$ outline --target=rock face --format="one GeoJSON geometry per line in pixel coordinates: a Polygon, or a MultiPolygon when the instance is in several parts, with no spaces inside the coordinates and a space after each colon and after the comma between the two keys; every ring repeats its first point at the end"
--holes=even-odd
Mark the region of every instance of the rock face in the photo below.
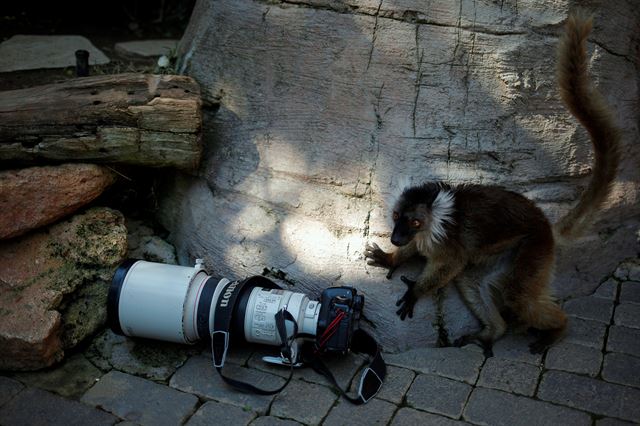
{"type": "Polygon", "coordinates": [[[177,264],[176,253],[175,247],[170,244],[160,237],[154,234],[154,230],[147,226],[143,221],[127,218],[126,223],[127,228],[128,258],[145,260],[153,262],[158,262],[168,264],[177,264]]]}
{"type": "Polygon", "coordinates": [[[51,223],[72,213],[96,198],[102,193],[104,189],[114,182],[116,176],[109,170],[100,166],[88,164],[68,164],[59,166],[35,167],[0,172],[0,209],[3,213],[0,218],[0,239],[10,238],[24,233],[28,231],[51,223]]]}
{"type": "MultiPolygon", "coordinates": [[[[395,316],[395,302],[404,291],[399,275],[414,276],[416,269],[399,271],[390,282],[380,268],[367,267],[361,254],[368,239],[390,248],[389,200],[405,180],[416,184],[430,179],[502,185],[533,198],[553,220],[568,209],[586,183],[593,155],[586,133],[563,107],[555,90],[555,48],[571,3],[567,0],[479,2],[468,0],[405,1],[349,0],[342,2],[319,0],[277,2],[222,0],[214,4],[199,0],[179,49],[182,59],[179,66],[202,84],[204,99],[221,107],[205,119],[205,156],[198,177],[169,177],[162,191],[160,216],[176,243],[182,264],[203,256],[209,268],[223,275],[244,276],[262,272],[265,267],[295,284],[295,289],[315,294],[328,285],[354,285],[366,295],[365,313],[387,350],[434,344],[444,329],[454,338],[477,325],[452,288],[447,289],[436,304],[431,298],[420,301],[414,319],[402,322],[395,316]]],[[[590,69],[598,86],[614,109],[624,135],[620,175],[602,217],[590,234],[560,254],[555,285],[560,298],[591,293],[623,253],[636,254],[640,181],[638,133],[638,58],[640,10],[630,1],[611,3],[594,1],[595,28],[590,40],[590,69]]]]}
{"type": "Polygon", "coordinates": [[[30,370],[48,366],[62,359],[65,350],[73,347],[86,337],[93,334],[106,321],[106,301],[108,286],[116,267],[124,258],[126,251],[126,231],[121,213],[105,208],[93,208],[64,222],[54,225],[42,232],[35,232],[23,237],[0,243],[0,348],[0,370],[30,370]]]}
{"type": "Polygon", "coordinates": [[[156,40],[138,40],[116,43],[115,48],[119,53],[127,55],[136,55],[149,57],[165,55],[170,56],[172,51],[174,51],[178,43],[178,40],[170,39],[158,39],[156,40]]]}

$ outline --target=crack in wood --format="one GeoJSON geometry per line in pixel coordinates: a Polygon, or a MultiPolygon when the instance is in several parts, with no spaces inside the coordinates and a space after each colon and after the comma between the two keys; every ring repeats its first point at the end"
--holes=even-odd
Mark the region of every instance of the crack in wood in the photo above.
{"type": "Polygon", "coordinates": [[[377,10],[375,14],[375,19],[372,37],[371,47],[370,50],[367,65],[365,71],[365,73],[369,69],[372,59],[374,49],[376,40],[377,34],[376,34],[378,26],[378,16],[384,0],[380,0],[377,10]]]}
{"type": "Polygon", "coordinates": [[[422,71],[422,67],[424,54],[424,50],[420,50],[419,37],[419,25],[416,25],[415,33],[416,55],[417,69],[415,83],[415,93],[412,111],[412,124],[413,136],[416,137],[416,121],[417,105],[420,93],[421,87],[422,71]]]}

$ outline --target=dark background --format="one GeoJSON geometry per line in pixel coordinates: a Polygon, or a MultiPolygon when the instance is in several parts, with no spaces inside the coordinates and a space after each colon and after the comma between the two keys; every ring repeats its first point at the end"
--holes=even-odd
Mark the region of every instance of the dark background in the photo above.
{"type": "Polygon", "coordinates": [[[90,36],[96,45],[101,43],[101,39],[106,38],[117,41],[146,38],[180,38],[188,22],[195,0],[131,0],[95,1],[88,0],[78,1],[6,1],[0,2],[0,38],[4,40],[16,34],[74,34],[90,36]]]}
{"type": "MultiPolygon", "coordinates": [[[[113,48],[116,42],[145,39],[180,39],[189,21],[196,0],[160,0],[62,1],[50,0],[45,2],[31,0],[15,1],[0,1],[0,42],[18,34],[31,35],[79,35],[87,38],[112,60],[109,64],[90,67],[90,75],[113,74],[128,72],[153,72],[157,59],[123,55],[113,48]]],[[[149,225],[157,228],[158,235],[166,236],[154,220],[156,201],[154,186],[156,172],[141,167],[112,167],[127,179],[121,178],[92,204],[111,206],[132,217],[145,217],[149,225]]],[[[12,90],[58,82],[75,77],[75,67],[68,68],[24,70],[0,74],[0,90],[12,90]]]]}

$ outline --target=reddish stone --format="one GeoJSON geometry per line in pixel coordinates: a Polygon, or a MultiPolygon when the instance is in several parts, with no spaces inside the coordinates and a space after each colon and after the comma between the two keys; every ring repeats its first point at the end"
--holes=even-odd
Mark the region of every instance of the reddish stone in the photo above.
{"type": "Polygon", "coordinates": [[[0,172],[0,227],[0,239],[6,239],[23,234],[30,230],[52,223],[70,214],[93,200],[103,192],[105,188],[114,182],[114,174],[107,168],[91,164],[66,164],[57,166],[34,167],[0,172]]]}
{"type": "Polygon", "coordinates": [[[30,370],[46,367],[62,359],[64,351],[95,332],[97,327],[103,324],[106,316],[106,292],[110,278],[117,265],[124,259],[126,252],[126,231],[123,218],[119,212],[105,208],[95,208],[50,227],[44,232],[34,232],[22,237],[0,242],[0,349],[0,370],[30,370]],[[73,318],[78,310],[70,307],[76,300],[82,305],[89,305],[91,309],[80,312],[81,318],[73,318]]]}

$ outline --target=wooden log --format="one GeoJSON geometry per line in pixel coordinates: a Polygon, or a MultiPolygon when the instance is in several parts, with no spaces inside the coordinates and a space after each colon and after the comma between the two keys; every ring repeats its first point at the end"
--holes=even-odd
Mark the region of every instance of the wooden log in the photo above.
{"type": "Polygon", "coordinates": [[[191,77],[170,75],[149,75],[128,73],[80,78],[59,83],[17,90],[0,92],[0,167],[75,161],[135,165],[154,167],[173,167],[191,171],[197,167],[201,153],[201,125],[202,121],[200,87],[191,77]]]}

